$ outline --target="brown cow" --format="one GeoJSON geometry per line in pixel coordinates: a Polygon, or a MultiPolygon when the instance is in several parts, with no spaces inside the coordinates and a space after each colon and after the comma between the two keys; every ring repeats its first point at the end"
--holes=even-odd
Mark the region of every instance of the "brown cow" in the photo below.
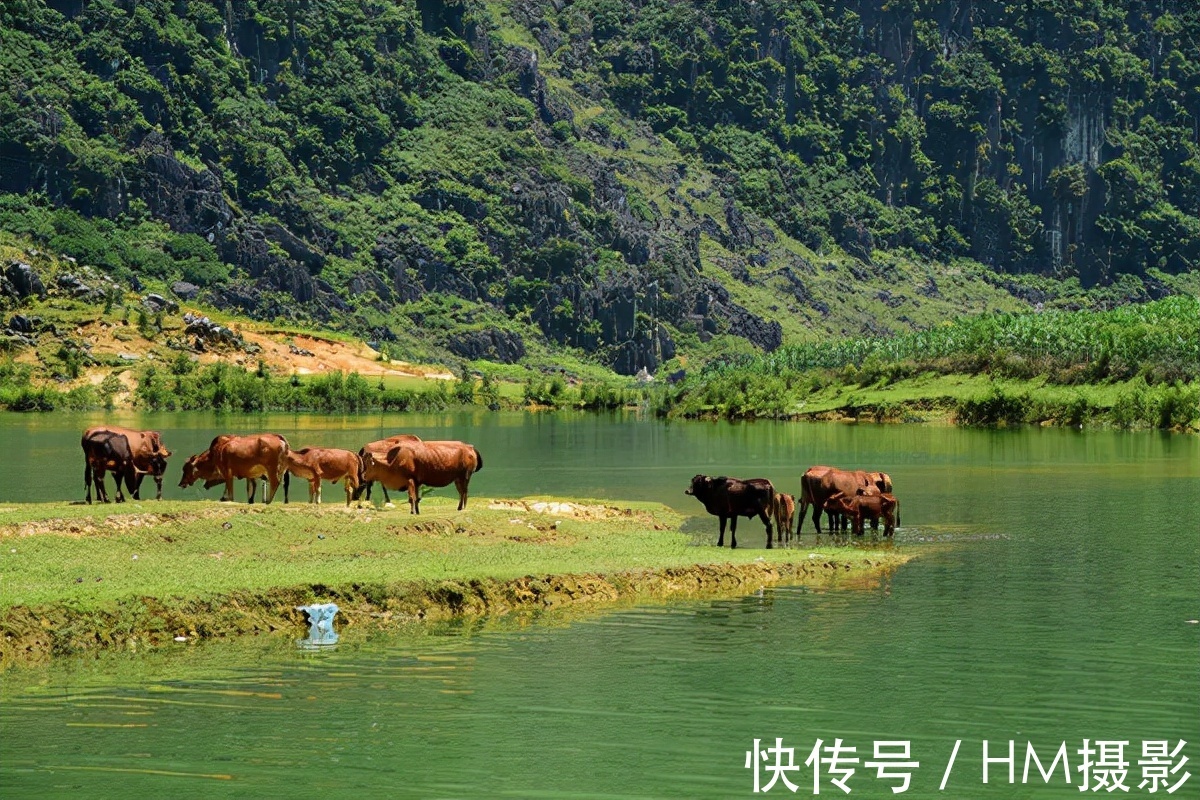
{"type": "Polygon", "coordinates": [[[805,515],[809,505],[813,508],[813,522],[819,535],[821,531],[820,516],[828,499],[839,492],[852,497],[859,488],[871,487],[880,492],[890,492],[892,485],[890,477],[885,473],[846,470],[827,466],[815,466],[809,468],[801,478],[801,491],[799,517],[797,528],[798,533],[802,528],[805,515]]]}
{"type": "Polygon", "coordinates": [[[233,483],[236,478],[246,478],[249,503],[253,504],[259,478],[266,477],[270,489],[264,501],[268,504],[272,501],[286,472],[288,444],[283,436],[271,433],[249,435],[218,435],[207,450],[188,459],[184,466],[180,487],[185,488],[200,480],[204,480],[206,489],[223,482],[225,486],[221,501],[233,501],[233,483]]]}
{"type": "Polygon", "coordinates": [[[299,450],[290,450],[287,454],[287,470],[283,478],[284,494],[284,504],[288,502],[290,474],[309,481],[309,502],[321,504],[321,480],[327,480],[333,483],[342,480],[345,490],[347,508],[358,485],[361,466],[358,454],[342,449],[307,447],[299,450]]]}
{"type": "Polygon", "coordinates": [[[81,440],[81,445],[85,455],[85,483],[86,503],[91,504],[93,482],[96,492],[97,500],[108,504],[109,500],[104,483],[104,477],[107,471],[113,472],[116,488],[116,502],[121,503],[125,500],[121,490],[122,480],[132,495],[136,484],[136,471],[134,467],[134,461],[127,436],[110,431],[102,431],[84,435],[81,440]]]}
{"type": "Polygon", "coordinates": [[[832,516],[835,512],[851,522],[851,530],[856,535],[864,535],[864,519],[870,519],[873,530],[877,529],[880,518],[884,520],[884,536],[892,536],[895,528],[895,517],[893,513],[899,504],[892,495],[880,493],[875,486],[861,488],[853,495],[849,496],[839,492],[826,500],[825,508],[832,516]]]}
{"type": "Polygon", "coordinates": [[[795,510],[794,498],[788,493],[776,493],[774,499],[773,514],[776,525],[776,540],[782,543],[789,542],[792,536],[795,510]]]}
{"type": "MultiPolygon", "coordinates": [[[[361,465],[358,488],[354,492],[353,499],[357,500],[365,494],[365,498],[369,503],[373,484],[385,474],[385,466],[388,452],[398,444],[405,442],[421,442],[418,436],[410,434],[399,434],[384,439],[371,442],[363,446],[358,452],[361,465]]],[[[386,505],[390,507],[391,503],[386,486],[381,482],[386,505]]]]}
{"type": "Polygon", "coordinates": [[[167,465],[166,460],[172,453],[162,445],[161,434],[157,431],[144,431],[109,425],[89,427],[82,436],[85,440],[102,433],[109,432],[125,436],[131,453],[135,476],[134,484],[129,489],[134,500],[140,500],[140,487],[145,475],[153,475],[157,488],[156,499],[162,500],[162,484],[167,465]]]}
{"type": "Polygon", "coordinates": [[[738,516],[754,517],[758,515],[766,527],[766,549],[772,549],[772,526],[769,514],[774,510],[775,489],[768,479],[742,480],[723,476],[715,477],[696,475],[685,493],[700,500],[708,513],[719,518],[719,536],[717,546],[722,547],[727,518],[731,523],[731,548],[736,548],[736,526],[738,516]]]}
{"type": "Polygon", "coordinates": [[[470,477],[483,468],[483,459],[476,447],[459,441],[402,441],[390,449],[382,462],[369,453],[365,460],[364,472],[380,482],[381,487],[408,490],[411,514],[419,514],[420,486],[442,487],[454,483],[459,494],[458,510],[463,510],[466,505],[470,477]]]}

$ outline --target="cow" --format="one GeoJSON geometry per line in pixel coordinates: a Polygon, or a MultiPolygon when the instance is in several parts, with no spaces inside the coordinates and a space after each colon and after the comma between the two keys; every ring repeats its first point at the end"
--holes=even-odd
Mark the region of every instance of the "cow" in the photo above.
{"type": "Polygon", "coordinates": [[[215,437],[206,451],[190,457],[184,465],[180,487],[185,488],[202,479],[206,489],[221,483],[226,484],[221,501],[233,501],[233,483],[236,478],[246,478],[249,504],[254,502],[258,479],[265,477],[269,484],[269,491],[264,500],[269,504],[273,499],[286,472],[287,454],[290,449],[286,439],[278,434],[265,433],[250,435],[235,435],[223,434],[215,437]]]}
{"type": "Polygon", "coordinates": [[[327,480],[334,483],[342,480],[345,490],[347,508],[358,485],[361,471],[361,464],[358,454],[342,449],[307,447],[299,450],[289,450],[286,456],[286,471],[283,478],[284,494],[284,504],[288,502],[290,476],[294,474],[299,478],[309,480],[309,502],[321,504],[321,480],[327,480]]]}
{"type": "Polygon", "coordinates": [[[821,532],[820,517],[822,511],[826,511],[826,501],[838,492],[852,497],[859,488],[871,487],[880,492],[890,492],[892,487],[891,477],[885,473],[856,470],[852,471],[826,466],[809,467],[801,478],[801,488],[799,518],[797,524],[797,534],[802,529],[804,518],[809,507],[813,508],[812,518],[818,534],[821,532]]]}
{"type": "Polygon", "coordinates": [[[167,465],[166,460],[172,453],[163,446],[160,433],[156,431],[144,431],[109,425],[89,427],[83,434],[84,440],[105,433],[111,433],[126,436],[135,472],[134,484],[128,488],[134,500],[140,500],[140,486],[146,474],[154,476],[157,488],[156,499],[162,500],[162,484],[167,465]]]}
{"type": "Polygon", "coordinates": [[[104,477],[107,471],[113,472],[116,486],[116,502],[121,503],[125,500],[121,490],[123,480],[132,495],[136,484],[136,473],[132,453],[127,436],[110,431],[104,431],[84,435],[80,441],[85,457],[85,471],[84,475],[86,502],[92,504],[92,487],[94,483],[97,500],[104,503],[110,503],[104,483],[104,477]]]}
{"type": "Polygon", "coordinates": [[[795,510],[795,503],[792,495],[785,493],[776,493],[772,510],[776,526],[776,540],[782,543],[790,540],[792,536],[795,510]]]}
{"type": "Polygon", "coordinates": [[[849,495],[839,492],[826,499],[824,508],[832,514],[836,512],[850,521],[852,533],[861,536],[864,532],[864,519],[870,519],[873,530],[877,529],[879,521],[882,517],[884,524],[884,536],[892,536],[895,528],[895,517],[894,512],[898,504],[893,495],[880,493],[874,485],[858,489],[854,495],[849,495]]]}
{"type": "Polygon", "coordinates": [[[392,447],[381,461],[369,453],[365,460],[364,472],[380,482],[381,487],[396,489],[407,489],[410,503],[410,513],[419,514],[420,486],[442,487],[453,483],[459,494],[458,510],[463,510],[466,506],[470,476],[483,469],[483,458],[476,447],[459,441],[417,441],[407,440],[392,447]]]}
{"type": "MultiPolygon", "coordinates": [[[[410,434],[400,434],[368,443],[357,452],[361,464],[358,485],[354,492],[353,499],[357,500],[365,494],[365,498],[369,503],[373,484],[383,476],[388,452],[400,442],[421,442],[418,436],[410,434]]],[[[390,507],[391,503],[386,486],[381,483],[386,505],[390,507]]]]}
{"type": "Polygon", "coordinates": [[[770,516],[774,509],[775,489],[769,480],[759,478],[744,480],[722,476],[714,477],[696,474],[685,494],[695,497],[703,504],[707,512],[719,518],[719,536],[717,546],[722,547],[727,519],[731,521],[731,549],[736,547],[736,533],[737,517],[742,516],[750,518],[757,516],[762,520],[766,528],[766,548],[772,549],[772,525],[770,516]]]}

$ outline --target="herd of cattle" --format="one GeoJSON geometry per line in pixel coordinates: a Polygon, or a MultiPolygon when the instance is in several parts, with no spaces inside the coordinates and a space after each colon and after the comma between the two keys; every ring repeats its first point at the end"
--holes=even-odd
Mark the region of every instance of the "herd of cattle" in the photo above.
{"type": "MultiPolygon", "coordinates": [[[[874,530],[883,519],[885,536],[891,536],[899,520],[899,503],[892,493],[892,482],[888,473],[847,470],[826,466],[809,467],[801,478],[800,510],[795,532],[798,537],[806,514],[810,506],[817,535],[821,533],[821,513],[826,513],[830,534],[849,525],[854,534],[863,535],[865,520],[869,520],[874,530]]],[[[759,517],[766,527],[766,548],[772,548],[772,519],[775,524],[775,540],[781,544],[791,540],[796,500],[789,494],[777,492],[769,480],[761,478],[742,480],[734,478],[696,475],[685,493],[700,500],[707,512],[719,518],[718,547],[723,546],[726,523],[731,522],[731,547],[736,548],[736,529],[738,516],[759,517]]]]}
{"type": "MultiPolygon", "coordinates": [[[[459,511],[466,506],[469,478],[483,467],[483,458],[474,446],[457,441],[425,441],[414,435],[404,434],[368,443],[355,453],[343,449],[311,447],[293,450],[283,436],[271,433],[244,435],[222,434],[213,439],[208,449],[187,459],[179,486],[185,488],[203,480],[206,489],[224,483],[223,500],[232,500],[234,480],[246,479],[249,502],[253,504],[260,478],[269,483],[264,502],[271,503],[281,483],[287,503],[291,475],[309,482],[309,502],[321,503],[321,481],[340,482],[344,484],[347,506],[364,494],[369,501],[372,484],[379,483],[389,504],[388,489],[408,491],[411,513],[419,513],[420,486],[444,487],[453,483],[459,492],[459,511]]],[[[99,501],[109,502],[104,480],[107,471],[115,474],[117,502],[123,502],[122,483],[136,501],[143,478],[150,474],[157,483],[157,500],[162,497],[162,481],[171,452],[163,446],[159,432],[98,425],[84,432],[81,443],[85,456],[85,500],[91,504],[93,484],[99,501]]]]}
{"type": "MultiPolygon", "coordinates": [[[[187,459],[179,486],[185,488],[203,480],[206,489],[225,484],[221,500],[233,501],[234,480],[246,479],[249,502],[253,504],[260,478],[268,482],[264,501],[270,504],[282,483],[286,504],[291,475],[309,482],[309,502],[320,503],[322,481],[342,482],[347,504],[364,496],[369,502],[372,485],[378,481],[389,504],[388,490],[407,490],[411,513],[419,514],[420,486],[455,486],[459,494],[459,511],[466,507],[469,479],[484,466],[482,457],[475,446],[458,441],[425,441],[414,435],[402,434],[365,444],[357,453],[336,448],[308,447],[294,451],[283,436],[271,433],[245,435],[222,434],[213,439],[208,449],[187,459]]],[[[891,536],[899,519],[898,501],[892,494],[892,479],[885,473],[846,470],[816,465],[802,475],[797,537],[810,506],[817,533],[821,533],[820,514],[827,514],[830,533],[848,526],[859,536],[867,519],[875,530],[882,519],[885,536],[891,536]]],[[[163,444],[159,432],[98,425],[84,432],[81,443],[85,456],[85,501],[91,504],[93,485],[98,501],[109,502],[104,480],[108,471],[114,474],[117,502],[123,502],[122,484],[136,501],[145,475],[154,477],[159,500],[170,451],[163,444]]],[[[736,547],[737,517],[759,517],[766,527],[766,547],[772,548],[772,519],[775,527],[775,540],[782,544],[792,539],[795,501],[791,495],[777,492],[769,480],[696,475],[685,493],[696,497],[719,522],[718,546],[723,546],[726,523],[731,521],[731,547],[736,547]]]]}

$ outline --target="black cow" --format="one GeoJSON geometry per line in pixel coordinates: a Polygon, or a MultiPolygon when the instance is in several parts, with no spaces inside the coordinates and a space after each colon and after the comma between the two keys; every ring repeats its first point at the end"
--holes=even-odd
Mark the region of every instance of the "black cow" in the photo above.
{"type": "Polygon", "coordinates": [[[740,480],[735,478],[696,475],[685,493],[699,499],[709,513],[719,518],[720,530],[717,546],[722,546],[727,518],[731,521],[731,548],[736,548],[736,526],[738,516],[754,517],[759,516],[766,528],[766,548],[772,548],[772,525],[770,517],[773,510],[775,491],[769,480],[761,479],[740,480]]]}
{"type": "Polygon", "coordinates": [[[91,490],[94,481],[97,500],[108,504],[109,500],[104,484],[104,476],[107,471],[113,471],[116,485],[116,502],[124,502],[121,486],[123,480],[132,495],[135,490],[138,477],[128,439],[125,435],[107,431],[84,436],[80,442],[85,454],[85,482],[86,502],[90,504],[92,500],[91,490]]]}

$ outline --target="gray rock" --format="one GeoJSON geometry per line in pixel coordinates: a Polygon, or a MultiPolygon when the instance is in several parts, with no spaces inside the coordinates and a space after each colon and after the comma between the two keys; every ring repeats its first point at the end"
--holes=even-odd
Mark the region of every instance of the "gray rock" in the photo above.
{"type": "Polygon", "coordinates": [[[7,329],[13,333],[26,334],[33,334],[36,328],[42,321],[40,317],[27,317],[23,315],[15,315],[9,320],[7,329]]]}
{"type": "Polygon", "coordinates": [[[185,281],[177,281],[172,284],[171,290],[174,294],[181,299],[187,301],[194,300],[200,294],[200,287],[185,281]]]}
{"type": "Polygon", "coordinates": [[[17,260],[8,264],[4,272],[4,280],[0,282],[3,293],[21,300],[34,296],[41,298],[46,297],[46,291],[40,278],[31,265],[17,260]]]}
{"type": "Polygon", "coordinates": [[[445,342],[445,346],[454,354],[470,360],[482,359],[507,364],[515,363],[525,356],[526,350],[522,337],[518,333],[495,328],[488,328],[481,330],[471,331],[454,336],[445,342]]]}
{"type": "Polygon", "coordinates": [[[176,313],[179,309],[178,303],[155,293],[150,293],[142,300],[147,309],[154,313],[176,313]]]}

